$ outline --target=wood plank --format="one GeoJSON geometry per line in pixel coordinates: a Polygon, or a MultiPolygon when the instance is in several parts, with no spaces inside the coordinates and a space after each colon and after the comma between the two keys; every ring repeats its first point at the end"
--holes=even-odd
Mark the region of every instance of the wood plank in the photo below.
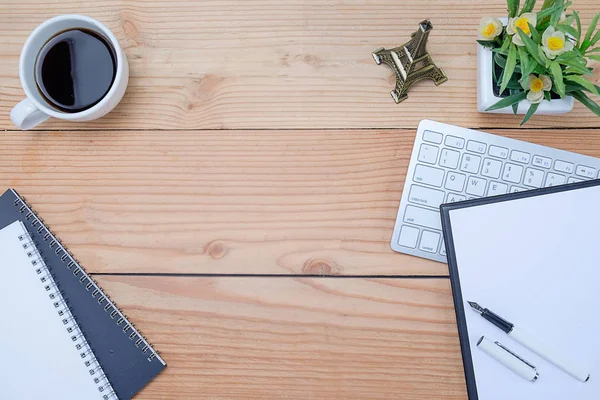
{"type": "MultiPolygon", "coordinates": [[[[145,272],[251,274],[386,275],[447,275],[447,265],[391,252],[389,244],[414,138],[414,131],[359,130],[355,131],[244,131],[146,132],[142,131],[6,133],[0,135],[0,189],[14,188],[27,197],[45,220],[91,272],[145,272]]],[[[600,157],[600,130],[499,130],[494,133],[600,157]]]]}
{"type": "MultiPolygon", "coordinates": [[[[44,124],[45,129],[98,129],[102,128],[167,129],[322,128],[414,128],[422,118],[438,119],[469,127],[517,127],[520,120],[509,116],[485,115],[476,112],[476,32],[479,20],[483,15],[502,16],[506,14],[505,0],[482,3],[477,0],[404,0],[376,0],[367,2],[328,0],[307,0],[297,1],[259,0],[242,2],[235,0],[194,1],[102,0],[90,2],[51,0],[5,0],[0,3],[0,22],[3,44],[0,50],[0,129],[15,129],[8,117],[10,109],[24,96],[18,78],[18,55],[25,40],[34,27],[50,16],[63,13],[83,13],[99,19],[113,30],[125,49],[131,66],[130,88],[121,106],[101,121],[77,125],[55,121],[44,124]],[[449,81],[439,87],[424,81],[412,90],[406,102],[396,106],[389,94],[394,82],[391,71],[374,63],[370,53],[380,47],[390,48],[405,43],[423,18],[430,18],[434,26],[429,49],[435,60],[447,73],[449,81]]],[[[599,127],[599,119],[581,105],[570,116],[534,117],[529,127],[599,127]]],[[[582,12],[584,27],[598,7],[596,0],[577,0],[574,7],[582,12]]]]}
{"type": "Polygon", "coordinates": [[[447,279],[256,278],[122,277],[101,276],[97,281],[161,353],[168,365],[165,371],[140,393],[135,399],[264,398],[291,399],[366,399],[399,398],[406,400],[436,399],[463,400],[466,396],[460,351],[449,284],[447,279]]]}

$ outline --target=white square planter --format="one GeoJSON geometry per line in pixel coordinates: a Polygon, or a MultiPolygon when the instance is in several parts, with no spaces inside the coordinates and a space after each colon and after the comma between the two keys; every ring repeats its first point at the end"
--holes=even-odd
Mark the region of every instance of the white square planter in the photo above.
{"type": "MultiPolygon", "coordinates": [[[[479,112],[509,114],[513,113],[512,107],[508,107],[492,111],[484,111],[488,108],[503,99],[494,95],[492,78],[493,58],[493,52],[489,49],[477,44],[478,48],[477,56],[478,64],[478,80],[477,107],[479,112]]],[[[543,100],[535,114],[537,115],[553,115],[562,114],[572,111],[574,104],[574,97],[567,96],[563,99],[558,99],[549,101],[543,100]]],[[[528,100],[524,100],[519,103],[518,110],[518,114],[526,114],[531,104],[528,100]]]]}

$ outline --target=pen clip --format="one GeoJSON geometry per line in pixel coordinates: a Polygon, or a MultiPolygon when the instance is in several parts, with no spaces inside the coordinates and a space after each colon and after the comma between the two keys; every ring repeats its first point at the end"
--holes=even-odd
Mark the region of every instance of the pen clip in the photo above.
{"type": "Polygon", "coordinates": [[[521,361],[526,364],[530,367],[534,369],[536,369],[536,367],[526,360],[512,351],[510,350],[499,342],[497,341],[494,342],[494,343],[501,348],[521,361]]]}

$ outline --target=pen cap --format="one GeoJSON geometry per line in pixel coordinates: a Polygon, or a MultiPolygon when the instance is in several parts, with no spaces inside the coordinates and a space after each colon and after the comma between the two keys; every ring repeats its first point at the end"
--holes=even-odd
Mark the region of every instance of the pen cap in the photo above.
{"type": "Polygon", "coordinates": [[[503,365],[525,379],[534,382],[538,379],[539,375],[535,367],[518,355],[498,342],[494,342],[482,336],[477,343],[477,347],[503,365]]]}

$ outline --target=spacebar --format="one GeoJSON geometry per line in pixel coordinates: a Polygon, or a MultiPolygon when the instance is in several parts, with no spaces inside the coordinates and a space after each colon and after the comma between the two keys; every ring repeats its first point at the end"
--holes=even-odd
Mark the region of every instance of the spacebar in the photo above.
{"type": "Polygon", "coordinates": [[[407,205],[404,217],[404,222],[435,229],[440,230],[442,229],[441,224],[441,220],[439,212],[426,209],[409,205],[407,205]]]}

